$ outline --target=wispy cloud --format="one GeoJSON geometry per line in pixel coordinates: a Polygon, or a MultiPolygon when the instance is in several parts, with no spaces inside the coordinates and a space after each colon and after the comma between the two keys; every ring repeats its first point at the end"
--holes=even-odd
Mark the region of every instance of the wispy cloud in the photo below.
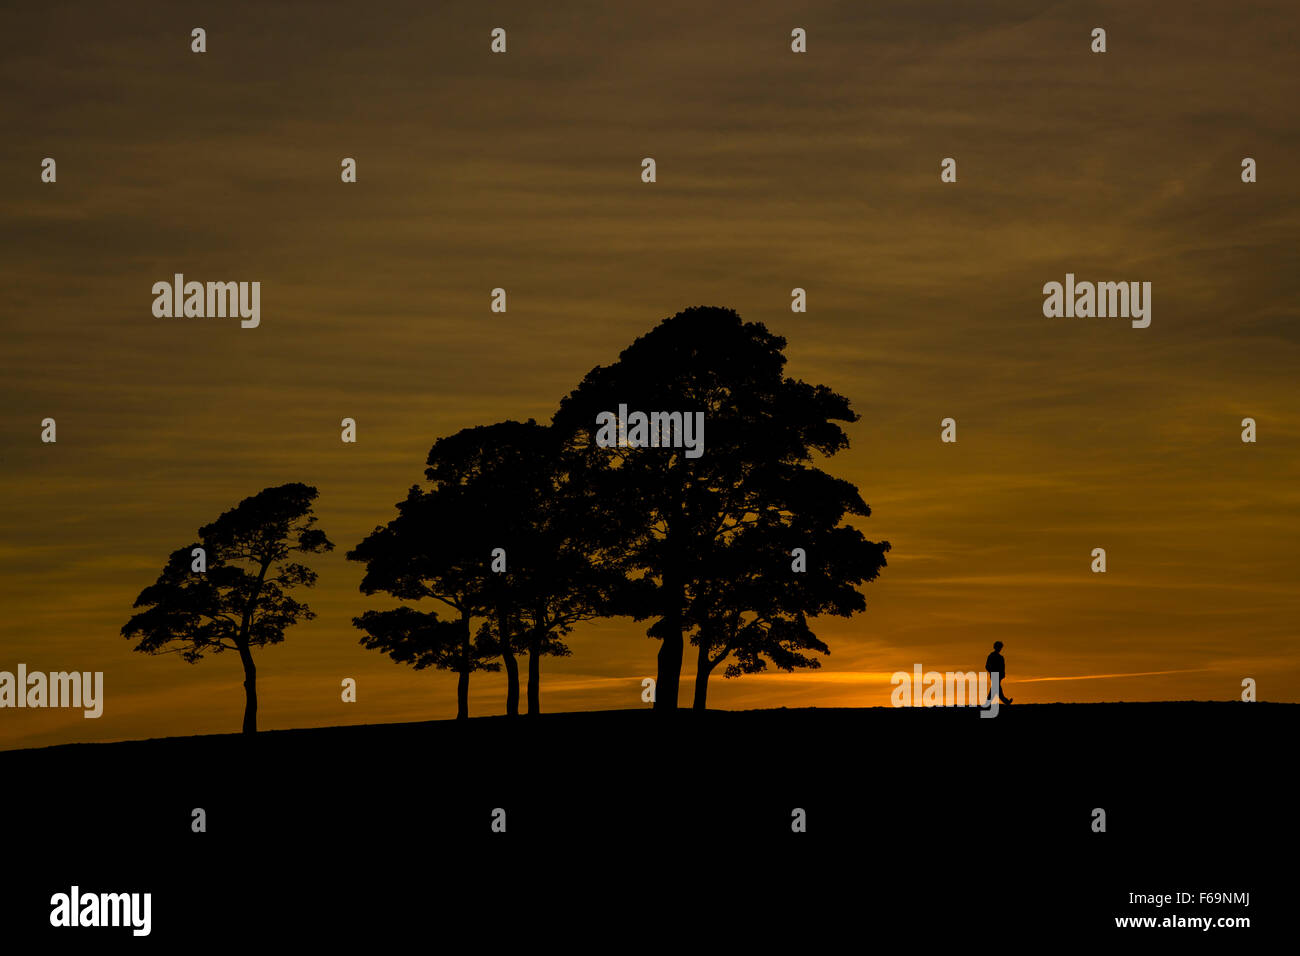
{"type": "Polygon", "coordinates": [[[1202,672],[1212,670],[1211,668],[1189,668],[1181,669],[1119,673],[1080,675],[1036,677],[1017,678],[1016,683],[1030,683],[1050,681],[1071,681],[1142,677],[1174,674],[1202,672]]]}
{"type": "MultiPolygon", "coordinates": [[[[503,418],[546,417],[583,375],[665,317],[694,304],[723,304],[789,338],[789,375],[835,387],[863,416],[827,469],[857,484],[874,511],[861,530],[895,548],[860,617],[816,622],[832,649],[822,671],[711,681],[711,701],[747,706],[879,700],[897,660],[981,663],[993,639],[1006,640],[1018,683],[1062,682],[1061,696],[1130,695],[1228,694],[1236,678],[1217,650],[1231,645],[1276,699],[1300,699],[1300,676],[1287,663],[1300,610],[1294,541],[1300,540],[1300,418],[1297,414],[1300,188],[1293,8],[1163,1],[1124,8],[1104,57],[1088,54],[1089,22],[1072,5],[803,2],[809,53],[789,53],[790,5],[772,0],[677,7],[576,1],[562,17],[517,0],[492,6],[510,30],[510,54],[493,58],[476,8],[407,2],[356,12],[339,0],[304,18],[299,7],[230,0],[203,56],[194,56],[169,4],[148,0],[126,21],[108,6],[79,1],[16,6],[0,35],[0,286],[0,401],[0,649],[48,656],[49,668],[110,661],[109,705],[140,694],[98,725],[125,736],[209,726],[238,708],[237,685],[132,652],[119,634],[135,594],[199,525],[268,484],[301,479],[319,487],[321,525],[338,543],[308,599],[321,615],[264,656],[265,712],[280,725],[335,722],[338,679],[392,672],[370,714],[453,715],[454,678],[406,671],[360,646],[350,619],[373,605],[342,552],[392,514],[436,437],[503,418]],[[1154,282],[1153,326],[1043,318],[1040,288],[1066,274],[1154,282]],[[152,317],[151,283],[171,275],[263,281],[262,326],[152,317]],[[39,183],[39,159],[58,159],[58,184],[39,183]],[[1243,155],[1259,159],[1259,183],[1239,182],[1243,155]],[[339,183],[341,157],[358,159],[358,184],[339,183]],[[508,288],[509,313],[489,312],[490,289],[508,288]],[[1243,416],[1258,418],[1260,442],[1239,442],[1243,416]],[[957,158],[958,183],[939,183],[940,159],[957,158]],[[341,417],[357,419],[359,443],[339,442],[341,417]],[[45,416],[58,419],[58,444],[37,440],[45,416]],[[808,289],[809,312],[790,313],[792,287],[808,289]],[[939,421],[956,418],[958,443],[939,443],[939,421]],[[658,160],[658,183],[639,182],[642,157],[658,160]],[[1107,574],[1088,571],[1092,548],[1107,548],[1107,574]],[[1169,661],[1222,663],[1222,668],[1154,669],[1169,661]],[[68,44],[69,23],[97,44],[68,44]]],[[[653,676],[657,646],[637,624],[605,622],[573,631],[573,657],[546,661],[542,689],[561,706],[639,706],[639,668],[653,676]]],[[[499,711],[499,677],[474,676],[474,713],[499,711]]],[[[38,715],[9,715],[0,736],[36,735],[38,715]]]]}

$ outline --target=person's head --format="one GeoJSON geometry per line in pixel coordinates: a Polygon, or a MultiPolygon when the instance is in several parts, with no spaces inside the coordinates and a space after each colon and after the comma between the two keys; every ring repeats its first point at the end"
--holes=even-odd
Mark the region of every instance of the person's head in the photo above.
{"type": "Polygon", "coordinates": [[[995,652],[1000,652],[1004,644],[1000,641],[995,641],[993,647],[995,652]]]}

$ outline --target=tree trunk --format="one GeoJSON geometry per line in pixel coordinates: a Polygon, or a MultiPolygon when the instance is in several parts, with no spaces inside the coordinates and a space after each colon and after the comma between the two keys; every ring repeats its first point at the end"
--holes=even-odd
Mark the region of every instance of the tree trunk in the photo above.
{"type": "Polygon", "coordinates": [[[519,700],[520,692],[518,663],[513,653],[504,649],[503,654],[507,676],[507,689],[506,712],[508,716],[519,716],[519,700]]]}
{"type": "Polygon", "coordinates": [[[245,675],[244,686],[246,697],[246,703],[242,728],[243,734],[252,734],[257,732],[257,711],[256,670],[251,651],[246,643],[241,643],[238,648],[245,675]]]}
{"type": "Polygon", "coordinates": [[[468,719],[468,707],[469,673],[467,667],[463,666],[459,672],[457,692],[457,720],[468,719]]]}
{"type": "Polygon", "coordinates": [[[675,574],[670,573],[665,580],[664,591],[667,602],[667,611],[661,621],[663,634],[657,658],[658,668],[653,709],[667,711],[677,711],[681,669],[683,661],[684,647],[682,629],[682,607],[684,603],[684,586],[677,579],[675,574]]]}
{"type": "Polygon", "coordinates": [[[468,719],[468,704],[471,646],[470,621],[468,613],[462,612],[463,643],[461,664],[459,671],[457,694],[457,720],[468,719]]]}
{"type": "Polygon", "coordinates": [[[508,716],[519,716],[519,673],[517,660],[512,648],[508,617],[502,609],[498,608],[498,629],[501,642],[501,653],[505,666],[507,677],[507,687],[506,712],[508,716]]]}
{"type": "Polygon", "coordinates": [[[708,642],[703,633],[701,633],[699,651],[697,658],[697,670],[695,680],[693,710],[698,711],[706,711],[707,686],[708,680],[715,663],[710,658],[708,652],[708,642]]]}
{"type": "MultiPolygon", "coordinates": [[[[679,624],[670,621],[670,625],[663,639],[657,656],[658,674],[656,684],[654,710],[673,711],[677,710],[680,679],[680,672],[683,660],[683,639],[679,624]]],[[[678,614],[671,617],[678,618],[678,614]]]]}
{"type": "Polygon", "coordinates": [[[246,704],[242,729],[243,734],[256,734],[257,697],[256,692],[256,670],[252,656],[249,641],[252,619],[268,569],[271,563],[270,559],[262,561],[258,578],[252,594],[244,607],[239,634],[236,643],[245,674],[244,686],[246,695],[246,704]]]}
{"type": "Polygon", "coordinates": [[[540,715],[540,675],[541,637],[539,631],[534,631],[530,638],[529,652],[527,692],[527,712],[529,716],[540,715]]]}
{"type": "Polygon", "coordinates": [[[653,709],[668,712],[677,710],[681,670],[684,653],[683,628],[683,608],[685,603],[686,585],[679,560],[681,535],[670,519],[665,543],[666,548],[662,590],[665,601],[665,613],[659,623],[663,634],[657,658],[658,669],[653,709]]]}

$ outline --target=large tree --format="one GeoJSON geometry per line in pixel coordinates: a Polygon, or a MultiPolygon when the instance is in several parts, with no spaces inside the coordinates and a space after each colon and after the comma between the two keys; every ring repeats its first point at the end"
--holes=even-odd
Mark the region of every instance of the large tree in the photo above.
{"type": "Polygon", "coordinates": [[[657,618],[646,633],[660,640],[655,709],[674,710],[678,702],[685,633],[693,626],[692,605],[713,578],[709,561],[738,531],[773,520],[774,499],[792,516],[816,506],[813,481],[792,481],[790,473],[815,474],[814,454],[829,456],[848,446],[848,439],[839,423],[858,420],[847,399],[826,387],[785,377],[785,339],[727,309],[700,307],[680,312],[631,344],[613,365],[594,368],[562,403],[552,423],[565,440],[566,466],[591,493],[591,524],[609,536],[649,590],[649,598],[639,596],[626,608],[635,618],[657,618]],[[633,411],[704,412],[704,442],[697,457],[655,434],[659,447],[602,447],[597,439],[597,416],[623,408],[633,411]]]}
{"type": "Polygon", "coordinates": [[[315,616],[307,606],[288,595],[297,586],[312,587],[317,573],[293,559],[294,555],[332,551],[333,545],[315,525],[312,507],[318,490],[298,482],[264,489],[198,530],[199,541],[173,551],[156,582],[142,591],[133,606],[140,609],[121,630],[122,635],[137,642],[134,650],[154,654],[175,652],[192,664],[210,652],[237,651],[243,667],[246,701],[242,729],[245,734],[256,732],[257,698],[253,648],[283,642],[286,627],[315,616]]]}

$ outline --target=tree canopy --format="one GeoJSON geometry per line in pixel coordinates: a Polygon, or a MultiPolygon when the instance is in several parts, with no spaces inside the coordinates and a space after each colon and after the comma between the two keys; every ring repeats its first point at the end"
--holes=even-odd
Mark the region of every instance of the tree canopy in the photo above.
{"type": "MultiPolygon", "coordinates": [[[[626,607],[636,618],[656,617],[647,633],[661,641],[655,708],[676,709],[685,632],[709,619],[704,609],[725,589],[711,564],[725,555],[738,557],[736,537],[749,530],[825,528],[829,515],[869,514],[864,502],[814,465],[814,456],[831,456],[849,445],[841,424],[858,420],[847,399],[823,385],[813,385],[784,376],[786,340],[728,309],[701,307],[681,311],[632,343],[613,365],[596,367],[561,404],[552,424],[564,438],[568,467],[592,493],[593,522],[605,531],[605,546],[622,552],[646,585],[626,607]],[[600,447],[594,429],[599,415],[618,408],[704,414],[706,440],[698,458],[661,440],[658,447],[600,447]],[[829,502],[822,499],[828,489],[836,493],[829,502]]],[[[776,629],[789,634],[789,623],[776,629]]]]}
{"type": "Polygon", "coordinates": [[[198,530],[199,541],[173,551],[156,582],[142,591],[132,606],[143,609],[131,617],[120,633],[136,642],[135,650],[153,654],[175,652],[192,664],[210,652],[237,651],[244,666],[246,697],[244,732],[255,732],[257,703],[252,648],[282,642],[289,625],[315,617],[308,606],[289,595],[296,587],[312,587],[318,578],[315,571],[292,557],[332,550],[333,545],[316,525],[312,506],[319,492],[313,487],[297,482],[264,489],[198,530]]]}

